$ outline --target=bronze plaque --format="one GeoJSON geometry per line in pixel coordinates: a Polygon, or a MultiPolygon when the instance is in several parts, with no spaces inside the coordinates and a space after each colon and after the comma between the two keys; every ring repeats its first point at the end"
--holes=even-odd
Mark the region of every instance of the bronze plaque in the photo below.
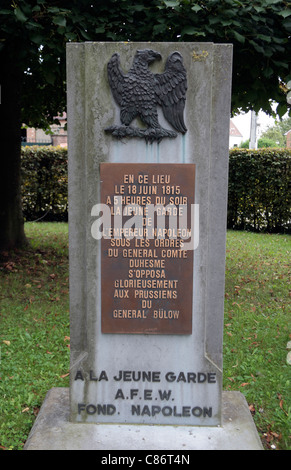
{"type": "Polygon", "coordinates": [[[192,334],[193,249],[185,249],[194,232],[191,223],[191,210],[194,203],[195,177],[195,164],[135,164],[101,163],[100,167],[101,185],[101,202],[104,206],[102,224],[99,220],[102,233],[101,246],[101,294],[102,298],[101,325],[103,333],[160,334],[192,334]]]}

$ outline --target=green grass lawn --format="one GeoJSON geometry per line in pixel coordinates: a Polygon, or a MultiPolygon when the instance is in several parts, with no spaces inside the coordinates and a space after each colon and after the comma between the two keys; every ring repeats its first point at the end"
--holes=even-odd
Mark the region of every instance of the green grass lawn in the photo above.
{"type": "Polygon", "coordinates": [[[47,391],[54,386],[68,386],[69,358],[69,312],[68,289],[68,233],[67,224],[31,224],[26,224],[26,232],[31,245],[27,250],[10,255],[6,252],[2,258],[0,274],[1,279],[0,296],[0,344],[1,352],[0,375],[0,448],[17,449],[22,448],[47,391]]]}
{"type": "Polygon", "coordinates": [[[265,448],[290,449],[291,379],[291,366],[286,363],[287,352],[286,347],[291,338],[290,271],[291,238],[283,235],[274,235],[239,232],[228,232],[227,239],[224,346],[224,390],[239,390],[245,395],[265,448]]]}
{"type": "MultiPolygon", "coordinates": [[[[26,231],[31,247],[16,253],[2,253],[0,264],[0,449],[22,449],[46,393],[51,387],[69,387],[69,312],[68,289],[68,224],[56,223],[27,223],[26,231]]],[[[291,401],[290,396],[291,366],[286,363],[287,352],[286,345],[291,338],[290,309],[290,298],[287,293],[290,273],[290,237],[282,235],[267,235],[242,232],[228,232],[227,247],[225,299],[224,368],[224,390],[240,390],[245,395],[265,449],[290,449],[290,423],[291,401]]]]}

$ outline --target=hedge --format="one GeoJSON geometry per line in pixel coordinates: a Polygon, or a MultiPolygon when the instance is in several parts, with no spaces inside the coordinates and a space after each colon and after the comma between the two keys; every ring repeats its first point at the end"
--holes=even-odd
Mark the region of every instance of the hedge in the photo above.
{"type": "Polygon", "coordinates": [[[228,219],[227,224],[229,229],[236,229],[256,231],[275,232],[290,232],[291,222],[291,212],[290,208],[291,196],[290,192],[291,156],[291,149],[266,148],[257,150],[235,149],[230,151],[229,166],[228,211],[228,219]]]}
{"type": "MultiPolygon", "coordinates": [[[[227,226],[231,229],[274,232],[290,232],[291,213],[290,208],[290,175],[291,149],[268,149],[257,150],[235,149],[230,151],[229,171],[228,214],[227,226]]],[[[23,147],[22,152],[22,177],[23,209],[25,220],[67,221],[68,215],[67,186],[67,149],[59,147],[23,147]]]]}
{"type": "Polygon", "coordinates": [[[68,221],[68,215],[67,178],[67,148],[48,146],[27,146],[22,148],[22,163],[21,167],[22,175],[22,200],[24,217],[26,221],[44,220],[47,221],[68,221]]]}

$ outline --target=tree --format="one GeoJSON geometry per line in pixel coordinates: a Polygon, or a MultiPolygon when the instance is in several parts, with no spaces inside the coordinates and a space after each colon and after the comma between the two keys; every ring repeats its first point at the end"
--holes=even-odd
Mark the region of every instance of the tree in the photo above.
{"type": "Polygon", "coordinates": [[[278,142],[278,141],[263,137],[262,137],[258,139],[258,148],[276,148],[281,147],[278,142]]]}
{"type": "Polygon", "coordinates": [[[182,40],[196,40],[231,43],[234,45],[232,96],[232,111],[236,112],[240,109],[246,112],[253,109],[257,112],[261,109],[267,113],[272,114],[271,101],[279,103],[276,111],[281,117],[287,112],[287,90],[286,85],[290,76],[291,54],[291,13],[290,2],[278,0],[255,0],[251,2],[243,0],[221,0],[199,1],[179,0],[177,1],[165,1],[170,10],[165,23],[174,32],[173,37],[179,32],[182,40]]]}
{"type": "Polygon", "coordinates": [[[273,141],[278,142],[278,146],[285,147],[286,145],[286,135],[285,135],[290,129],[291,131],[291,116],[288,117],[283,119],[284,120],[276,121],[274,125],[270,126],[264,133],[263,132],[261,138],[273,140],[273,141]]]}
{"type": "Polygon", "coordinates": [[[271,113],[270,99],[280,103],[277,110],[282,116],[287,110],[286,92],[286,83],[290,78],[291,36],[291,10],[286,0],[255,0],[251,2],[244,0],[178,0],[174,1],[154,0],[120,0],[1,0],[0,13],[0,74],[1,94],[0,117],[1,156],[0,179],[0,249],[14,248],[26,242],[21,211],[20,176],[20,134],[21,124],[44,128],[53,122],[55,116],[65,110],[65,43],[69,41],[125,41],[208,41],[234,44],[233,88],[233,111],[255,109],[271,113]]]}
{"type": "Polygon", "coordinates": [[[21,207],[20,176],[21,123],[36,127],[45,128],[54,120],[54,116],[64,111],[65,107],[65,43],[70,40],[81,41],[88,39],[86,28],[90,29],[92,35],[96,20],[89,1],[58,1],[48,2],[43,0],[31,1],[13,1],[1,0],[0,15],[0,80],[1,90],[0,123],[1,156],[0,179],[0,250],[17,247],[26,243],[21,207]]]}

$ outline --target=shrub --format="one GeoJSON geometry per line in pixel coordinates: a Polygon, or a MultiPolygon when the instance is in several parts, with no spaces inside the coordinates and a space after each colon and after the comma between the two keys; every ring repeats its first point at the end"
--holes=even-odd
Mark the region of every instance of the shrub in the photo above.
{"type": "Polygon", "coordinates": [[[265,137],[261,137],[258,141],[258,148],[279,148],[280,146],[277,142],[269,138],[265,137]]]}
{"type": "Polygon", "coordinates": [[[229,168],[228,211],[228,228],[258,231],[275,232],[286,232],[290,231],[291,214],[290,207],[290,180],[291,158],[291,150],[287,149],[269,149],[252,150],[236,149],[230,151],[229,168]]]}
{"type": "Polygon", "coordinates": [[[67,221],[68,202],[67,193],[67,148],[47,146],[33,146],[22,148],[22,190],[23,210],[24,216],[26,221],[33,221],[39,219],[43,219],[47,221],[67,221]]]}
{"type": "MultiPolygon", "coordinates": [[[[228,212],[228,228],[257,231],[276,232],[290,232],[291,213],[290,208],[290,171],[291,149],[266,148],[257,150],[235,149],[230,150],[229,167],[228,212]]],[[[40,220],[51,221],[67,221],[68,217],[67,182],[67,149],[59,147],[35,147],[22,148],[22,184],[24,217],[28,221],[40,220]]]]}

